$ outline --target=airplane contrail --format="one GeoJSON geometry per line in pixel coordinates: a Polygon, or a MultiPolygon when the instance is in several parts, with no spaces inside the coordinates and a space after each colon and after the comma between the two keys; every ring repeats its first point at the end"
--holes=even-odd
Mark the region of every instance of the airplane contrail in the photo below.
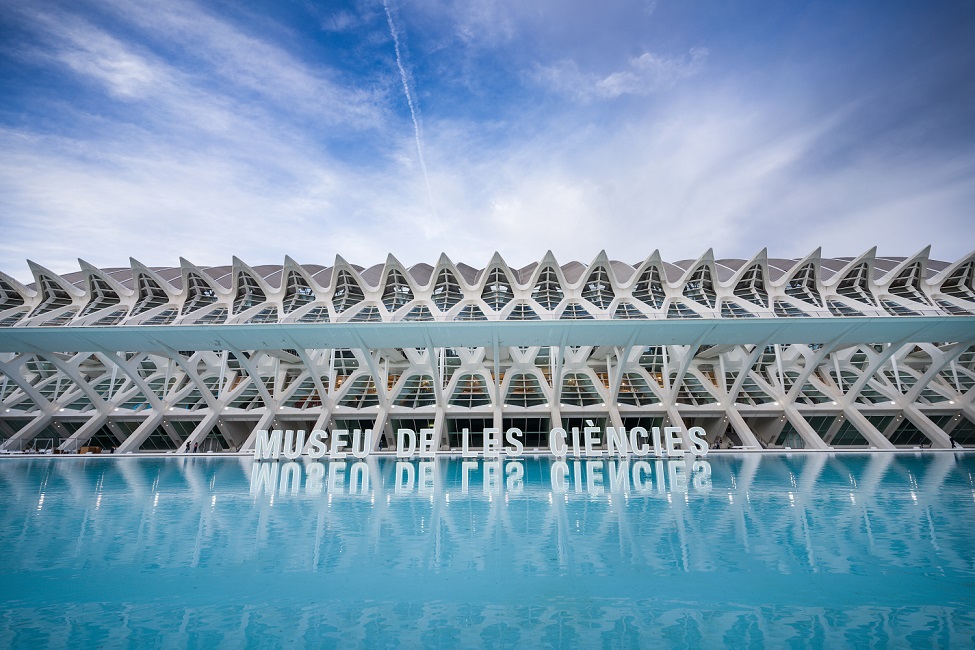
{"type": "Polygon", "coordinates": [[[415,142],[419,160],[431,208],[435,212],[433,197],[423,150],[420,124],[418,116],[419,109],[409,85],[408,77],[402,61],[399,36],[395,27],[391,11],[387,0],[383,0],[384,7],[390,32],[394,43],[396,62],[409,108],[414,128],[415,142]]]}

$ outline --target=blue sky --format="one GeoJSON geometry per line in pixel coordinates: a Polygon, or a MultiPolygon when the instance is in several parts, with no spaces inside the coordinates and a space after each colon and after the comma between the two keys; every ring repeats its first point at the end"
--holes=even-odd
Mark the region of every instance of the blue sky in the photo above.
{"type": "Polygon", "coordinates": [[[393,254],[404,263],[434,262],[439,254],[480,267],[497,250],[515,266],[537,260],[550,248],[561,261],[590,260],[603,248],[613,258],[636,263],[658,247],[665,259],[695,258],[711,246],[718,257],[749,257],[765,246],[775,257],[798,257],[821,245],[827,256],[855,255],[876,244],[883,255],[910,255],[930,243],[934,258],[955,259],[975,249],[975,5],[971,2],[785,2],[665,0],[642,2],[383,0],[339,2],[289,1],[247,2],[3,1],[0,29],[0,270],[27,279],[26,257],[58,271],[76,270],[78,256],[100,267],[126,265],[130,255],[149,265],[176,265],[181,255],[200,265],[227,264],[234,254],[251,264],[279,263],[287,253],[302,263],[330,264],[336,254],[366,266],[393,254]]]}

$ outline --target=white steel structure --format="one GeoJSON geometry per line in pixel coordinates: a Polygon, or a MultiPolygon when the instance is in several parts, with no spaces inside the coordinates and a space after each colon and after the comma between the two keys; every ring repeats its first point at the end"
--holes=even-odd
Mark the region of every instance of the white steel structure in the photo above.
{"type": "Polygon", "coordinates": [[[0,449],[102,447],[123,452],[184,449],[187,442],[207,452],[250,448],[256,429],[374,429],[374,445],[392,446],[398,427],[436,429],[441,450],[458,449],[461,429],[521,428],[528,447],[547,448],[547,432],[556,426],[703,426],[712,447],[843,449],[975,446],[975,253],[952,263],[929,260],[927,248],[910,258],[877,257],[875,248],[856,258],[822,258],[818,250],[801,259],[770,259],[764,250],[751,259],[715,259],[710,250],[698,259],[667,263],[656,253],[635,265],[611,260],[602,252],[590,263],[559,264],[552,255],[516,270],[496,254],[482,270],[442,258],[407,268],[390,256],[385,263],[362,269],[337,257],[333,266],[300,265],[287,257],[283,265],[251,267],[235,258],[231,266],[202,268],[182,259],[179,268],[149,268],[133,259],[127,268],[98,269],[82,261],[80,271],[62,276],[29,262],[35,280],[27,286],[0,272],[0,449]]]}

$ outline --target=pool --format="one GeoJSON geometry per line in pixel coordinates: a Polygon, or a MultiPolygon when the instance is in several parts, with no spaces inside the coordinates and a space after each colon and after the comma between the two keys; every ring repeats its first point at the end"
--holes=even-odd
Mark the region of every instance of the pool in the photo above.
{"type": "Polygon", "coordinates": [[[372,457],[360,462],[255,462],[248,458],[19,458],[0,461],[0,645],[7,647],[123,645],[178,646],[464,647],[845,646],[974,646],[975,633],[975,455],[949,454],[712,454],[705,459],[600,461],[524,457],[513,461],[442,459],[422,463],[372,457]]]}

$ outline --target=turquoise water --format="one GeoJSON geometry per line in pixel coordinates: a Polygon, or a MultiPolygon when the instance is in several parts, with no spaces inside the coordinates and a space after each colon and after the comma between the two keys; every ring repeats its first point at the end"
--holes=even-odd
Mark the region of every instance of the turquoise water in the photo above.
{"type": "Polygon", "coordinates": [[[756,647],[973,647],[975,638],[975,455],[947,454],[711,455],[704,461],[555,461],[529,458],[503,462],[397,462],[389,457],[358,463],[260,463],[238,458],[164,458],[5,459],[0,464],[0,646],[357,647],[692,647],[726,645],[756,647]]]}

